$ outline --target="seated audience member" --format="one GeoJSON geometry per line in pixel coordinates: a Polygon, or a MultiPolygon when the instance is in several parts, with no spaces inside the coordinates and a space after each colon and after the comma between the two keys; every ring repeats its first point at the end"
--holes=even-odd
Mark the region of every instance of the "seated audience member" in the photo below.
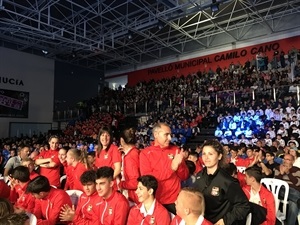
{"type": "Polygon", "coordinates": [[[10,158],[7,162],[4,168],[4,177],[7,177],[12,169],[13,169],[20,165],[22,160],[26,158],[28,158],[29,152],[30,154],[30,150],[29,146],[25,146],[18,149],[18,155],[10,158]]]}
{"type": "MultiPolygon", "coordinates": [[[[297,216],[300,208],[300,182],[299,184],[300,176],[300,169],[297,167],[293,166],[294,161],[294,157],[293,156],[289,154],[285,154],[283,160],[283,164],[282,164],[278,167],[275,170],[275,178],[280,179],[286,181],[289,185],[289,190],[288,199],[289,203],[287,219],[287,225],[295,225],[297,216]]],[[[283,197],[282,190],[281,190],[279,194],[283,197]]]]}
{"type": "Polygon", "coordinates": [[[29,169],[30,175],[30,180],[32,180],[38,176],[40,175],[34,171],[35,166],[34,164],[34,160],[30,158],[25,158],[27,159],[22,160],[21,165],[27,167],[29,169]]]}
{"type": "Polygon", "coordinates": [[[97,169],[97,167],[95,165],[95,159],[96,155],[94,151],[90,151],[92,152],[88,152],[87,155],[87,159],[88,167],[91,169],[96,171],[97,169]]]}
{"type": "Polygon", "coordinates": [[[148,225],[156,224],[165,225],[170,225],[170,215],[168,211],[155,199],[155,195],[158,185],[156,178],[151,175],[145,175],[138,178],[138,183],[136,191],[137,197],[140,204],[131,208],[128,218],[127,225],[137,225],[141,224],[148,225]]]}
{"type": "Polygon", "coordinates": [[[9,198],[10,192],[10,187],[3,181],[5,180],[0,180],[0,198],[9,198]]]}
{"type": "Polygon", "coordinates": [[[91,225],[100,220],[100,215],[98,216],[95,212],[99,202],[100,202],[100,198],[96,190],[96,171],[90,170],[85,172],[80,176],[80,181],[83,187],[83,193],[80,197],[77,206],[76,211],[68,205],[65,205],[62,209],[59,216],[61,221],[71,221],[75,225],[91,225]]]}
{"type": "Polygon", "coordinates": [[[29,218],[27,214],[23,213],[19,214],[15,213],[12,213],[0,219],[0,224],[3,225],[30,225],[29,218]]]}
{"type": "Polygon", "coordinates": [[[96,175],[96,187],[99,197],[100,195],[99,206],[96,210],[97,210],[96,214],[100,216],[100,225],[109,225],[113,224],[124,225],[126,224],[127,217],[129,210],[129,205],[128,201],[122,194],[118,192],[113,188],[114,184],[113,178],[114,172],[111,167],[105,166],[106,167],[101,167],[97,170],[96,175]]]}
{"type": "Polygon", "coordinates": [[[266,152],[266,161],[265,165],[267,169],[264,169],[264,171],[265,177],[269,178],[273,178],[274,176],[274,174],[275,168],[279,166],[279,164],[274,161],[275,157],[275,154],[272,152],[266,152]]]}
{"type": "MultiPolygon", "coordinates": [[[[274,197],[272,192],[271,192],[260,183],[261,180],[263,175],[262,174],[261,169],[256,167],[248,167],[245,172],[246,176],[246,181],[247,185],[243,187],[243,190],[250,202],[256,204],[256,205],[251,205],[253,209],[251,213],[252,213],[252,218],[253,222],[258,221],[259,221],[259,217],[263,216],[262,215],[258,216],[257,212],[260,211],[260,207],[255,206],[257,205],[262,206],[266,209],[266,213],[265,218],[260,218],[261,220],[266,222],[262,223],[256,223],[257,225],[261,224],[266,225],[275,225],[276,220],[275,203],[274,197]]],[[[254,223],[250,223],[252,224],[254,225],[254,223]]]]}
{"type": "Polygon", "coordinates": [[[229,174],[230,175],[234,178],[238,179],[239,182],[241,187],[245,186],[246,185],[245,178],[245,174],[242,173],[238,171],[236,166],[232,163],[229,163],[227,167],[225,167],[225,169],[229,174]]]}
{"type": "Polygon", "coordinates": [[[183,188],[180,192],[175,203],[176,207],[176,210],[177,214],[173,220],[172,219],[171,225],[181,225],[190,224],[195,225],[212,225],[212,223],[205,219],[204,216],[205,208],[205,204],[204,197],[201,192],[197,191],[196,189],[190,188],[183,188]]]}
{"type": "Polygon", "coordinates": [[[289,153],[290,154],[294,157],[294,161],[293,166],[300,168],[300,153],[299,153],[297,148],[295,146],[294,148],[290,148],[289,153]]]}
{"type": "Polygon", "coordinates": [[[24,211],[32,213],[35,206],[35,199],[31,194],[27,193],[26,194],[26,189],[30,180],[30,175],[29,170],[27,167],[23,166],[17,166],[12,172],[11,178],[9,178],[10,180],[10,185],[11,189],[9,198],[10,200],[14,205],[14,211],[18,213],[20,212],[24,212],[24,211]]]}
{"type": "Polygon", "coordinates": [[[54,225],[60,223],[59,216],[60,211],[62,207],[66,204],[70,206],[72,205],[71,200],[68,194],[64,190],[53,188],[55,187],[50,186],[49,180],[44,176],[39,176],[34,179],[30,181],[27,187],[27,192],[32,194],[36,199],[35,203],[35,207],[32,213],[37,217],[37,225],[54,225]]]}
{"type": "Polygon", "coordinates": [[[181,182],[181,187],[189,187],[193,186],[193,182],[194,183],[196,178],[195,176],[195,172],[196,168],[195,163],[189,160],[185,160],[187,161],[185,162],[189,172],[189,176],[188,179],[185,180],[181,182]]]}
{"type": "Polygon", "coordinates": [[[194,174],[196,174],[202,170],[203,168],[199,159],[198,153],[196,152],[190,152],[188,158],[188,160],[192,161],[193,162],[194,162],[196,168],[195,169],[194,174]]]}
{"type": "Polygon", "coordinates": [[[80,177],[87,169],[85,164],[83,163],[82,162],[82,155],[81,155],[83,151],[75,149],[71,149],[69,150],[68,150],[66,159],[68,166],[68,170],[70,170],[67,174],[67,180],[71,180],[73,182],[68,182],[69,185],[68,186],[70,190],[79,190],[83,191],[83,187],[80,181],[80,177]]]}
{"type": "Polygon", "coordinates": [[[10,201],[6,198],[0,198],[0,219],[14,212],[13,206],[10,201]]]}

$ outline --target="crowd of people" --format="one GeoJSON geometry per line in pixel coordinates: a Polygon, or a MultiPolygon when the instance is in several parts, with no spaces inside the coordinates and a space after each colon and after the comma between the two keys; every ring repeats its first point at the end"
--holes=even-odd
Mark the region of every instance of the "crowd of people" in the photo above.
{"type": "MultiPolygon", "coordinates": [[[[144,224],[178,225],[185,224],[244,225],[248,215],[252,213],[252,224],[276,225],[276,200],[272,193],[260,183],[261,179],[265,177],[281,179],[287,182],[290,188],[288,214],[285,221],[287,225],[295,225],[300,206],[300,191],[299,122],[300,113],[298,109],[296,85],[300,76],[298,64],[291,71],[289,58],[283,62],[280,57],[279,64],[272,62],[269,71],[259,71],[263,68],[257,69],[257,60],[248,61],[243,65],[231,63],[228,68],[219,68],[214,73],[211,69],[186,76],[140,83],[133,87],[120,88],[116,90],[105,89],[101,97],[92,99],[87,106],[91,108],[91,115],[85,119],[81,118],[75,121],[71,121],[60,136],[51,136],[43,135],[30,137],[6,139],[2,139],[1,168],[4,179],[0,181],[0,224],[26,224],[29,214],[36,215],[38,225],[73,224],[119,225],[144,224]],[[140,121],[136,128],[127,128],[120,131],[119,125],[124,118],[120,105],[147,102],[149,110],[146,121],[140,121]],[[207,140],[193,150],[184,145],[194,136],[200,134],[203,127],[217,127],[215,134],[217,139],[207,140]],[[72,201],[66,190],[78,190],[82,192],[77,202],[72,201]],[[102,104],[107,105],[116,110],[110,113],[99,110],[102,104]],[[270,90],[275,86],[278,91],[275,100],[270,90]],[[237,91],[233,102],[233,95],[226,92],[229,88],[237,91]],[[255,88],[256,100],[250,95],[255,88]],[[242,174],[237,168],[244,167],[242,174]],[[200,95],[203,101],[199,104],[200,95]]],[[[143,104],[136,108],[144,108],[143,104]]]]}

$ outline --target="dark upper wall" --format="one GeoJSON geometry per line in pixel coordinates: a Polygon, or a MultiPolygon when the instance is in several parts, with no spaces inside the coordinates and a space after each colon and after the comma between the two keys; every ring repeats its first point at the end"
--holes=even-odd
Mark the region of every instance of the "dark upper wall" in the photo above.
{"type": "Polygon", "coordinates": [[[57,61],[55,63],[54,95],[55,103],[55,107],[58,110],[62,110],[68,107],[72,108],[80,101],[85,100],[97,95],[98,91],[98,84],[101,82],[100,77],[103,82],[103,74],[98,71],[69,64],[57,61]],[[57,102],[61,102],[58,105],[57,102]]]}

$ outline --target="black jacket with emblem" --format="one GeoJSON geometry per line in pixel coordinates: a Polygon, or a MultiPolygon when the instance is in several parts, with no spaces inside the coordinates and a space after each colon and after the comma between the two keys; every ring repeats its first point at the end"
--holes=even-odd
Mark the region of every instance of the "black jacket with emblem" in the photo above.
{"type": "Polygon", "coordinates": [[[249,202],[246,196],[242,190],[239,184],[238,180],[230,176],[225,170],[221,168],[217,169],[215,173],[209,176],[205,167],[204,169],[197,174],[196,179],[194,186],[203,193],[205,200],[205,218],[214,224],[215,223],[222,218],[223,218],[225,225],[236,225],[245,224],[246,217],[250,211],[250,207],[249,202]]]}

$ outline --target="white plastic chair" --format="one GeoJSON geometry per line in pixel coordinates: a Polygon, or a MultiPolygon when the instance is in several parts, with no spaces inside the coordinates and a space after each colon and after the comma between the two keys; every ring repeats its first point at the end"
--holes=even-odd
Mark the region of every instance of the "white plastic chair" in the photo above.
{"type": "Polygon", "coordinates": [[[27,213],[29,212],[25,213],[28,215],[29,219],[29,224],[32,225],[37,225],[37,219],[35,215],[31,213],[27,213]]]}
{"type": "Polygon", "coordinates": [[[287,182],[279,179],[273,178],[263,178],[261,181],[261,183],[265,185],[267,189],[271,191],[273,193],[275,200],[275,209],[277,213],[276,214],[277,219],[284,225],[284,220],[286,220],[287,210],[288,198],[289,190],[289,186],[287,182]],[[279,192],[282,187],[284,187],[284,196],[282,201],[279,197],[279,192]],[[282,209],[281,211],[279,207],[280,203],[282,204],[282,209]]]}
{"type": "Polygon", "coordinates": [[[76,209],[77,205],[79,198],[83,192],[79,190],[66,190],[66,192],[70,197],[72,204],[73,205],[74,205],[76,209]]]}

